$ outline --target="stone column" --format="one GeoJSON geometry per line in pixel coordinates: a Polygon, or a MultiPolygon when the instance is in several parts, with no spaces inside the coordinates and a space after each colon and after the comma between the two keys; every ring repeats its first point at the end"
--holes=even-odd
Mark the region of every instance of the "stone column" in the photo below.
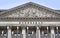
{"type": "Polygon", "coordinates": [[[4,31],[2,31],[2,38],[4,38],[4,31]]]}
{"type": "Polygon", "coordinates": [[[29,27],[27,25],[26,32],[26,38],[28,38],[28,34],[29,30],[28,31],[29,27]]]}
{"type": "Polygon", "coordinates": [[[25,27],[23,28],[22,29],[23,38],[26,38],[26,31],[25,27]]]}
{"type": "Polygon", "coordinates": [[[58,27],[56,27],[57,31],[57,34],[59,34],[58,31],[58,27]]]}
{"type": "Polygon", "coordinates": [[[28,36],[28,31],[29,27],[27,27],[27,34],[28,36]]]}
{"type": "Polygon", "coordinates": [[[54,27],[51,27],[51,38],[55,38],[55,34],[54,27]]]}
{"type": "Polygon", "coordinates": [[[17,25],[17,38],[18,38],[18,34],[19,28],[17,25]]]}
{"type": "Polygon", "coordinates": [[[38,26],[36,30],[36,38],[41,38],[40,34],[40,30],[38,26]]]}
{"type": "Polygon", "coordinates": [[[12,37],[11,34],[11,28],[8,26],[7,25],[8,36],[7,38],[11,38],[12,37]]]}
{"type": "Polygon", "coordinates": [[[49,28],[47,25],[47,32],[48,36],[47,34],[48,38],[50,37],[49,28]]]}

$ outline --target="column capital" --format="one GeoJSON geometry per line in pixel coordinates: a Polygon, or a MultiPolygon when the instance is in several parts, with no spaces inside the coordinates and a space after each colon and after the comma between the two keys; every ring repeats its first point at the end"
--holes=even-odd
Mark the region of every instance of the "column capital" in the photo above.
{"type": "Polygon", "coordinates": [[[56,28],[58,31],[58,26],[56,28]]]}
{"type": "Polygon", "coordinates": [[[7,30],[8,29],[11,27],[7,26],[7,30]]]}
{"type": "Polygon", "coordinates": [[[12,27],[8,26],[7,25],[7,29],[10,29],[12,27]]]}
{"type": "Polygon", "coordinates": [[[38,25],[36,28],[39,29],[38,25]]]}
{"type": "Polygon", "coordinates": [[[19,29],[19,26],[17,26],[17,29],[19,29]]]}
{"type": "Polygon", "coordinates": [[[27,27],[27,31],[29,28],[30,27],[27,27]]]}
{"type": "Polygon", "coordinates": [[[48,25],[47,27],[47,31],[49,29],[48,25]]]}

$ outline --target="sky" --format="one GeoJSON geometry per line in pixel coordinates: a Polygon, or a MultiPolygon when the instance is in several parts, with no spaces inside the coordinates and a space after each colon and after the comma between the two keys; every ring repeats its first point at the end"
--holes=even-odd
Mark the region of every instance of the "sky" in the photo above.
{"type": "Polygon", "coordinates": [[[60,0],[0,0],[0,9],[8,9],[21,5],[29,2],[33,2],[47,7],[58,10],[60,10],[60,0]]]}

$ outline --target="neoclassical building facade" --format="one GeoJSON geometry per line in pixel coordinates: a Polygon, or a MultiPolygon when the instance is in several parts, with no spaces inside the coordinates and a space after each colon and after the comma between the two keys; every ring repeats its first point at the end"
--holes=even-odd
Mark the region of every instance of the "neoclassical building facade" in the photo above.
{"type": "Polygon", "coordinates": [[[12,8],[5,11],[4,9],[4,11],[0,11],[0,38],[60,38],[60,12],[56,11],[52,9],[38,4],[31,2],[25,4],[12,8]]]}

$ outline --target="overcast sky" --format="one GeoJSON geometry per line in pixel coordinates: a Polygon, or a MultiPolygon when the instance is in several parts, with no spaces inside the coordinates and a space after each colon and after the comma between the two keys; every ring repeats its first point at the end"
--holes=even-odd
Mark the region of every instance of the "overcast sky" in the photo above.
{"type": "Polygon", "coordinates": [[[53,9],[59,9],[60,11],[60,0],[0,0],[0,9],[7,9],[15,7],[23,4],[29,2],[33,2],[41,5],[46,6],[53,9]]]}

